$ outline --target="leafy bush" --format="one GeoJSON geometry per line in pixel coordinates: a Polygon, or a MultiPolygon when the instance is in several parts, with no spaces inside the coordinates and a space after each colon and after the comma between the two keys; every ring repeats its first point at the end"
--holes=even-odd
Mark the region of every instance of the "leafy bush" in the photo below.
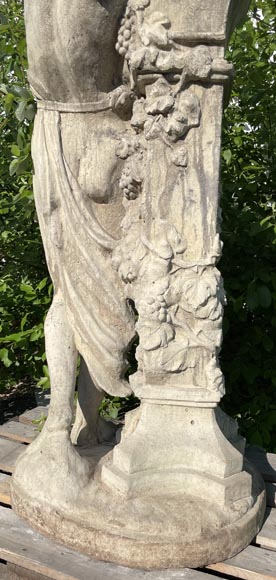
{"type": "Polygon", "coordinates": [[[51,300],[51,287],[45,262],[33,200],[32,183],[32,167],[30,144],[35,107],[26,79],[26,50],[22,1],[0,1],[0,91],[1,95],[0,112],[0,236],[0,304],[0,333],[0,392],[22,379],[32,382],[37,382],[42,379],[42,383],[48,382],[45,360],[43,334],[43,319],[47,308],[51,300]]]}
{"type": "MultiPolygon", "coordinates": [[[[276,250],[276,202],[274,193],[275,173],[275,133],[273,126],[276,111],[275,96],[275,0],[253,0],[250,17],[234,34],[229,51],[229,58],[234,64],[237,72],[230,104],[225,114],[224,125],[222,169],[222,197],[224,254],[220,266],[224,276],[228,302],[225,313],[224,328],[225,337],[221,361],[226,378],[227,392],[223,405],[227,412],[239,418],[241,429],[251,443],[258,443],[276,452],[276,359],[273,351],[276,343],[276,317],[275,312],[276,290],[275,254],[276,250]]],[[[26,52],[21,0],[0,0],[0,89],[2,96],[0,107],[0,185],[1,255],[0,259],[1,283],[0,391],[24,378],[30,381],[48,385],[48,375],[44,352],[43,321],[51,300],[52,289],[48,276],[33,202],[30,148],[30,141],[35,108],[26,80],[26,52]]],[[[129,402],[108,398],[102,404],[101,413],[105,416],[120,416],[122,410],[129,407],[129,402]]]]}
{"type": "Polygon", "coordinates": [[[238,417],[241,429],[251,443],[262,445],[276,452],[276,359],[275,355],[276,337],[276,201],[275,193],[276,173],[276,138],[274,126],[276,115],[275,90],[276,86],[275,77],[276,46],[275,39],[275,0],[255,0],[252,5],[251,18],[234,34],[228,56],[235,65],[236,75],[230,104],[225,114],[222,178],[222,196],[224,252],[220,267],[224,276],[228,301],[224,322],[224,342],[222,354],[222,364],[226,379],[227,394],[223,404],[229,413],[238,417]]]}

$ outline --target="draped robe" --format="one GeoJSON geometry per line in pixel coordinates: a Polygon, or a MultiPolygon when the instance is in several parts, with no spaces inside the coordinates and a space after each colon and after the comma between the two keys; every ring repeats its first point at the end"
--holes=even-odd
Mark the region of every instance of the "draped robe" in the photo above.
{"type": "Polygon", "coordinates": [[[69,323],[72,327],[77,348],[86,363],[92,378],[97,387],[111,394],[124,395],[129,392],[129,386],[124,377],[126,366],[125,354],[134,335],[134,322],[118,276],[111,266],[111,253],[120,235],[120,223],[124,213],[121,194],[118,186],[123,162],[115,154],[120,136],[126,131],[126,124],[110,108],[110,95],[120,81],[120,61],[114,50],[119,19],[126,2],[120,0],[25,0],[25,14],[28,45],[29,77],[32,89],[38,100],[38,109],[33,136],[34,188],[37,211],[48,265],[55,289],[63,298],[69,323]]]}

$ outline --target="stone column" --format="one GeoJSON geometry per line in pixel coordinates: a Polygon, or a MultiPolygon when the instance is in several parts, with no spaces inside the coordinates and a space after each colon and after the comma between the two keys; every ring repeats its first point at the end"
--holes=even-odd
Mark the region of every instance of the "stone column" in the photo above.
{"type": "MultiPolygon", "coordinates": [[[[103,466],[101,477],[103,482],[127,497],[137,494],[145,496],[171,494],[179,497],[184,493],[195,501],[208,502],[210,511],[220,509],[225,519],[222,528],[234,519],[245,539],[242,517],[253,509],[252,475],[244,466],[244,439],[239,436],[236,422],[223,413],[218,404],[225,392],[224,379],[218,362],[221,344],[224,297],[222,276],[216,266],[220,258],[222,246],[219,233],[219,189],[222,107],[229,94],[233,68],[224,58],[228,37],[235,24],[248,8],[248,2],[221,1],[183,2],[152,0],[131,4],[120,27],[117,49],[124,56],[131,83],[141,94],[135,103],[131,123],[137,135],[124,138],[119,154],[126,159],[121,184],[125,197],[126,214],[122,223],[122,238],[113,255],[113,263],[126,286],[126,295],[135,302],[139,317],[136,326],[140,341],[137,351],[138,372],[129,380],[134,391],[141,400],[141,406],[128,417],[120,445],[114,449],[112,458],[103,466]]],[[[213,521],[210,513],[206,521],[199,525],[212,529],[213,521]]]]}
{"type": "MultiPolygon", "coordinates": [[[[111,450],[97,444],[97,431],[89,424],[92,445],[84,450],[72,445],[69,432],[70,412],[67,405],[66,422],[58,408],[65,397],[66,385],[54,387],[55,406],[41,436],[18,462],[13,483],[14,508],[41,530],[97,558],[139,568],[198,567],[231,557],[249,544],[260,528],[265,508],[264,486],[260,477],[244,459],[245,440],[238,434],[237,424],[218,407],[225,388],[219,361],[222,333],[223,308],[225,300],[221,275],[217,267],[222,248],[219,232],[219,190],[222,108],[229,95],[233,69],[224,57],[230,33],[248,8],[248,0],[128,0],[122,11],[116,49],[121,58],[119,70],[123,86],[99,96],[94,86],[94,103],[76,104],[48,103],[42,106],[63,115],[89,113],[92,132],[99,114],[105,117],[105,136],[116,140],[115,157],[105,185],[113,184],[120,204],[121,235],[109,238],[98,223],[117,231],[108,211],[113,201],[98,188],[90,227],[98,247],[90,253],[94,279],[86,283],[88,306],[84,311],[84,295],[73,271],[69,284],[59,261],[58,280],[62,281],[59,297],[60,329],[66,328],[63,316],[67,312],[70,332],[68,336],[87,364],[87,372],[98,388],[106,382],[108,392],[118,394],[130,388],[141,400],[141,406],[127,415],[120,443],[111,450]],[[89,342],[84,346],[83,321],[88,312],[94,313],[88,329],[96,345],[100,335],[99,354],[109,342],[108,315],[115,345],[120,312],[128,324],[123,344],[111,361],[112,349],[110,345],[105,367],[101,370],[101,356],[90,357],[89,342]],[[127,304],[134,304],[138,314],[135,330],[139,337],[137,352],[138,370],[126,384],[122,356],[134,334],[129,311],[124,314],[127,304]],[[126,102],[132,103],[122,121],[114,120],[109,109],[119,116],[126,102]],[[104,331],[102,326],[100,296],[104,300],[104,331]],[[110,295],[103,294],[110,287],[110,295]]],[[[74,193],[76,185],[69,170],[70,148],[66,139],[74,122],[73,115],[68,128],[62,115],[64,170],[74,193]]],[[[102,155],[100,167],[94,165],[97,175],[105,175],[105,159],[102,155]]],[[[73,436],[75,442],[82,423],[79,415],[73,436]]],[[[99,131],[91,139],[91,146],[99,147],[99,131]]],[[[83,257],[86,240],[79,231],[83,257]]],[[[110,11],[109,2],[101,3],[101,10],[110,11]]],[[[109,167],[112,152],[107,145],[109,167]]],[[[82,408],[86,411],[84,390],[82,408]]],[[[79,208],[83,202],[79,191],[79,208]]],[[[50,325],[52,335],[57,329],[50,325]]]]}
{"type": "Polygon", "coordinates": [[[160,476],[162,480],[162,491],[185,490],[201,497],[210,495],[223,503],[239,500],[244,510],[250,496],[251,477],[242,471],[244,442],[237,432],[237,425],[216,407],[224,394],[224,379],[219,366],[219,354],[222,338],[223,305],[225,300],[221,275],[216,266],[221,254],[219,230],[219,181],[222,113],[224,96],[228,94],[233,72],[231,64],[223,60],[227,38],[236,18],[242,15],[249,3],[221,2],[140,1],[130,3],[119,32],[117,49],[125,58],[125,71],[139,96],[135,102],[131,122],[133,132],[125,135],[117,154],[126,160],[120,184],[125,197],[125,216],[122,223],[122,237],[113,254],[113,264],[124,283],[127,297],[134,302],[139,316],[136,327],[139,337],[139,346],[137,350],[138,372],[129,379],[134,392],[141,400],[141,408],[128,419],[121,444],[114,450],[112,462],[103,468],[102,480],[124,493],[137,492],[148,493],[160,476]]]}

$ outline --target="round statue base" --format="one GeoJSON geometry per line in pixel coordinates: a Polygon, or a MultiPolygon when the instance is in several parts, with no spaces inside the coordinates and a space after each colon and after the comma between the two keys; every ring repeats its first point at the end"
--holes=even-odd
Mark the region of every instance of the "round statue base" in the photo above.
{"type": "MultiPolygon", "coordinates": [[[[162,489],[153,489],[151,495],[126,497],[120,495],[101,483],[99,475],[99,465],[104,462],[105,458],[101,460],[97,467],[92,468],[92,463],[81,457],[74,450],[80,461],[90,465],[89,476],[85,482],[84,472],[77,482],[72,474],[77,470],[70,471],[71,459],[64,470],[65,463],[60,462],[60,454],[40,458],[51,461],[39,466],[37,461],[33,473],[30,468],[32,457],[26,457],[28,468],[28,478],[24,476],[24,457],[28,452],[21,457],[17,465],[12,485],[12,502],[14,510],[39,531],[62,543],[99,560],[107,561],[134,568],[155,569],[187,567],[195,568],[222,561],[237,554],[249,544],[258,532],[263,521],[265,506],[265,493],[262,479],[253,467],[249,467],[253,483],[252,495],[253,505],[247,511],[242,503],[234,509],[219,506],[205,498],[198,498],[187,495],[162,494],[162,489]]],[[[35,452],[33,459],[39,459],[35,452]]]]}

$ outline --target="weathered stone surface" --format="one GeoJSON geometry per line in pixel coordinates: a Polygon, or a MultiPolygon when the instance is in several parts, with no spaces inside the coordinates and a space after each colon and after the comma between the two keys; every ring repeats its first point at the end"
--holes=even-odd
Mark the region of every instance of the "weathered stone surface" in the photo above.
{"type": "Polygon", "coordinates": [[[36,203],[47,259],[56,292],[45,326],[46,348],[52,387],[50,413],[42,433],[17,462],[12,487],[13,507],[39,529],[95,557],[142,568],[196,567],[231,557],[248,544],[260,528],[264,511],[263,481],[244,462],[244,440],[239,436],[236,423],[217,407],[224,393],[224,379],[219,366],[224,298],[222,277],[216,266],[222,252],[219,231],[219,180],[222,108],[231,84],[232,67],[223,57],[230,32],[248,8],[248,0],[218,0],[70,0],[25,1],[30,81],[39,102],[33,140],[36,203]],[[142,399],[140,408],[128,414],[119,445],[114,446],[114,432],[104,431],[95,411],[104,392],[121,396],[133,392],[142,399]],[[128,350],[137,333],[140,339],[137,351],[138,371],[127,380],[125,376],[128,350]],[[82,357],[77,419],[70,435],[78,352],[82,357]],[[138,315],[136,321],[131,305],[135,305],[138,315]]]}
{"type": "MultiPolygon", "coordinates": [[[[22,488],[17,480],[13,487],[13,504],[20,515],[30,521],[36,529],[61,541],[97,559],[110,561],[130,567],[151,569],[156,568],[200,567],[206,564],[221,561],[238,553],[244,548],[245,538],[253,537],[256,529],[260,527],[264,512],[264,499],[263,484],[259,475],[250,466],[249,470],[254,482],[252,492],[257,499],[249,511],[245,501],[237,501],[231,510],[225,510],[212,498],[198,498],[194,494],[180,493],[177,480],[174,493],[160,493],[163,485],[162,476],[155,484],[150,495],[146,496],[133,493],[128,497],[118,496],[100,483],[97,468],[92,482],[93,469],[90,475],[90,482],[75,493],[74,484],[70,480],[71,474],[55,479],[55,484],[49,490],[41,489],[40,493],[35,488],[35,499],[31,488],[27,493],[25,481],[22,488]],[[70,488],[71,497],[64,496],[63,489],[70,488]]],[[[95,448],[95,464],[98,458],[95,448]]],[[[208,485],[212,486],[211,478],[208,485]]]]}

